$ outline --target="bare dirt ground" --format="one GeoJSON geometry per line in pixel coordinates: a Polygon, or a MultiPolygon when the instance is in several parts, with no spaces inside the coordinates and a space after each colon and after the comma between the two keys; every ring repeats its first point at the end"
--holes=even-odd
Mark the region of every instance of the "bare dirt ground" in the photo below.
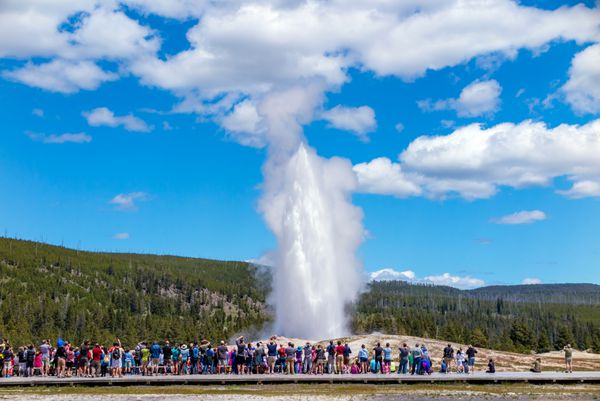
{"type": "MultiPolygon", "coordinates": [[[[480,370],[486,367],[488,359],[494,359],[497,369],[503,371],[526,371],[531,368],[534,361],[537,357],[542,358],[542,364],[544,371],[564,371],[564,357],[562,351],[557,351],[541,354],[532,354],[528,355],[478,348],[477,361],[480,370]]],[[[440,366],[443,349],[449,342],[418,337],[381,334],[375,334],[361,335],[339,338],[343,343],[348,342],[353,352],[353,356],[357,355],[359,349],[363,343],[372,355],[372,350],[379,341],[384,346],[388,342],[394,351],[395,360],[398,360],[398,348],[405,342],[410,348],[418,344],[425,344],[431,357],[434,370],[440,366]]],[[[573,369],[579,371],[600,371],[600,355],[581,351],[573,351],[573,369]]],[[[289,340],[297,346],[306,344],[307,340],[294,338],[276,337],[277,344],[286,344],[289,340]]],[[[465,352],[468,344],[450,343],[456,351],[460,348],[465,352]]],[[[317,343],[325,345],[330,341],[319,341],[309,340],[311,344],[317,343]]]]}

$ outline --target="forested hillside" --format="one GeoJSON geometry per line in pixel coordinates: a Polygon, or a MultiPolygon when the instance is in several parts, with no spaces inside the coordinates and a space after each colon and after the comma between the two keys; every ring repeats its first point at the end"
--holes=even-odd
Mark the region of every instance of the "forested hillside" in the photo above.
{"type": "MultiPolygon", "coordinates": [[[[257,274],[257,268],[244,262],[228,262],[170,256],[85,252],[28,241],[0,238],[0,334],[17,344],[60,336],[77,341],[87,338],[109,341],[118,335],[128,343],[145,339],[191,340],[197,338],[216,340],[229,337],[238,332],[260,327],[271,317],[265,302],[270,286],[268,274],[257,274]]],[[[448,287],[416,285],[403,282],[372,282],[354,306],[353,326],[357,333],[383,332],[450,340],[503,350],[524,352],[552,350],[570,341],[579,348],[600,351],[600,286],[581,284],[488,287],[466,291],[448,287]]]]}
{"type": "Polygon", "coordinates": [[[265,304],[266,284],[255,281],[254,268],[246,263],[164,256],[83,252],[34,242],[0,238],[0,335],[9,338],[16,343],[60,336],[78,341],[86,337],[106,341],[118,336],[129,342],[145,339],[180,339],[209,338],[214,340],[229,336],[240,330],[256,325],[261,326],[266,319],[265,304]]]}
{"type": "Polygon", "coordinates": [[[378,331],[444,339],[509,351],[528,352],[532,350],[542,352],[561,347],[568,341],[579,348],[600,351],[600,305],[592,300],[599,298],[600,287],[588,285],[564,285],[566,289],[563,295],[556,289],[563,285],[513,286],[484,288],[477,290],[463,291],[448,287],[417,285],[396,281],[371,283],[357,304],[354,322],[354,329],[360,333],[378,331]],[[582,288],[582,299],[578,299],[578,287],[582,288]],[[574,299],[573,303],[568,303],[567,299],[574,299]]]}

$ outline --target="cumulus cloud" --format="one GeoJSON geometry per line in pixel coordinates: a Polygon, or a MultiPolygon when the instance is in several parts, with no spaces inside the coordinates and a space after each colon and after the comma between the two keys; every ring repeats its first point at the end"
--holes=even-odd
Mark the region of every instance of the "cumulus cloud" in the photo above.
{"type": "Polygon", "coordinates": [[[39,133],[31,132],[26,132],[30,139],[44,143],[51,144],[78,143],[88,143],[92,141],[92,137],[82,132],[80,133],[74,133],[52,134],[48,135],[39,133]]]}
{"type": "Polygon", "coordinates": [[[8,79],[50,91],[64,93],[75,93],[82,89],[89,90],[97,89],[101,83],[118,79],[116,74],[104,71],[94,63],[89,61],[79,61],[75,62],[57,59],[50,62],[42,64],[27,63],[24,67],[14,70],[4,72],[3,76],[8,79]]]}
{"type": "Polygon", "coordinates": [[[489,80],[487,81],[476,81],[463,88],[458,98],[452,99],[439,100],[434,102],[427,100],[417,102],[419,107],[425,111],[452,110],[456,110],[458,117],[476,117],[496,112],[500,104],[500,96],[502,89],[499,83],[495,80],[489,80]]]}
{"type": "Polygon", "coordinates": [[[421,195],[422,190],[416,179],[411,176],[407,176],[402,170],[400,163],[394,163],[388,158],[382,157],[373,160],[367,163],[359,163],[353,167],[358,179],[359,187],[361,192],[376,194],[387,194],[402,198],[421,195]]]}
{"type": "Polygon", "coordinates": [[[524,278],[521,282],[521,284],[526,285],[535,285],[542,284],[542,280],[538,278],[524,278]]]}
{"type": "Polygon", "coordinates": [[[137,210],[137,201],[145,201],[149,199],[149,195],[144,192],[132,192],[130,193],[122,193],[115,196],[111,199],[109,203],[115,205],[116,210],[126,211],[130,211],[137,210]]]}
{"type": "Polygon", "coordinates": [[[600,113],[600,43],[589,47],[574,56],[569,72],[569,79],[562,88],[567,101],[576,112],[583,113],[600,113]]]}
{"type": "Polygon", "coordinates": [[[581,126],[563,124],[551,129],[543,123],[528,120],[518,124],[505,123],[487,128],[474,124],[459,128],[446,136],[423,136],[416,139],[398,156],[398,163],[385,158],[378,158],[366,163],[358,164],[354,166],[362,192],[404,196],[423,195],[434,198],[455,194],[467,199],[490,198],[503,186],[522,188],[537,186],[550,186],[556,177],[567,177],[572,183],[571,189],[557,191],[561,194],[575,198],[600,195],[600,157],[600,120],[595,120],[581,126]]]}
{"type": "Polygon", "coordinates": [[[321,114],[321,118],[328,122],[329,127],[352,132],[358,136],[361,140],[365,141],[369,140],[367,134],[374,131],[377,127],[374,110],[370,106],[349,107],[338,105],[331,109],[325,111],[321,114]]]}
{"type": "Polygon", "coordinates": [[[440,275],[431,275],[419,278],[414,271],[410,270],[403,271],[399,271],[392,268],[386,268],[369,273],[369,281],[389,281],[396,280],[405,281],[413,283],[427,284],[449,286],[461,289],[467,289],[485,286],[485,281],[480,279],[467,276],[459,276],[448,273],[444,273],[440,275]]]}
{"type": "Polygon", "coordinates": [[[427,276],[423,278],[423,282],[429,283],[437,285],[442,285],[454,287],[462,289],[468,289],[472,288],[481,287],[485,285],[485,281],[480,279],[467,276],[459,276],[453,275],[449,273],[444,273],[440,275],[435,275],[427,276]]]}
{"type": "Polygon", "coordinates": [[[495,224],[512,225],[530,224],[535,222],[540,221],[546,220],[547,216],[543,211],[537,210],[533,210],[531,211],[521,211],[511,214],[499,217],[492,218],[490,221],[495,224]]]}
{"type": "Polygon", "coordinates": [[[370,273],[368,278],[372,281],[386,281],[395,280],[406,281],[410,281],[415,280],[416,276],[414,272],[410,270],[402,271],[398,271],[392,268],[385,268],[370,273]]]}
{"type": "Polygon", "coordinates": [[[105,126],[114,127],[123,126],[127,131],[149,132],[152,128],[146,124],[146,122],[141,119],[130,114],[122,116],[117,116],[109,109],[105,107],[99,107],[88,112],[84,112],[83,115],[86,119],[89,125],[94,126],[105,126]]]}
{"type": "Polygon", "coordinates": [[[125,232],[122,232],[114,234],[113,238],[119,240],[126,240],[130,238],[130,237],[129,233],[125,232]]]}

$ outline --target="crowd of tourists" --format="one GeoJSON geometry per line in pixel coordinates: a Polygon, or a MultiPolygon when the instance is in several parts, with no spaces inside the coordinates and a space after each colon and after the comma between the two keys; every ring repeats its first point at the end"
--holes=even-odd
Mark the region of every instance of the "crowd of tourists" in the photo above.
{"type": "MultiPolygon", "coordinates": [[[[109,346],[87,340],[78,346],[61,339],[53,343],[49,339],[36,346],[32,344],[15,348],[5,339],[0,346],[0,356],[3,368],[2,373],[4,377],[18,376],[97,377],[121,377],[125,375],[148,375],[229,374],[358,374],[362,373],[428,375],[436,371],[443,373],[453,372],[467,374],[475,372],[477,350],[472,346],[455,349],[449,344],[443,350],[439,367],[434,368],[429,352],[425,344],[416,344],[411,348],[405,343],[394,351],[387,342],[384,346],[379,342],[372,350],[363,345],[354,353],[347,343],[330,341],[328,345],[306,343],[301,345],[277,343],[275,336],[266,343],[246,343],[244,337],[239,337],[232,346],[223,341],[215,345],[205,340],[191,344],[163,342],[141,342],[133,347],[124,346],[118,338],[109,346]]],[[[569,345],[564,351],[568,362],[567,370],[571,370],[572,350],[569,345]]],[[[488,359],[486,373],[496,373],[494,360],[488,359]]]]}

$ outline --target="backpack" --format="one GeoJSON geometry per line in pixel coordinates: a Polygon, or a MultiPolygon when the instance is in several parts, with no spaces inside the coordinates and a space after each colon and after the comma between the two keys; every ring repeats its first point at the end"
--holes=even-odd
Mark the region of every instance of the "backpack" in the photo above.
{"type": "Polygon", "coordinates": [[[116,360],[121,358],[121,352],[119,348],[117,347],[113,349],[112,354],[113,359],[115,359],[116,360]]]}
{"type": "Polygon", "coordinates": [[[192,350],[192,355],[194,359],[197,359],[199,356],[199,349],[196,347],[195,346],[192,350]]]}

